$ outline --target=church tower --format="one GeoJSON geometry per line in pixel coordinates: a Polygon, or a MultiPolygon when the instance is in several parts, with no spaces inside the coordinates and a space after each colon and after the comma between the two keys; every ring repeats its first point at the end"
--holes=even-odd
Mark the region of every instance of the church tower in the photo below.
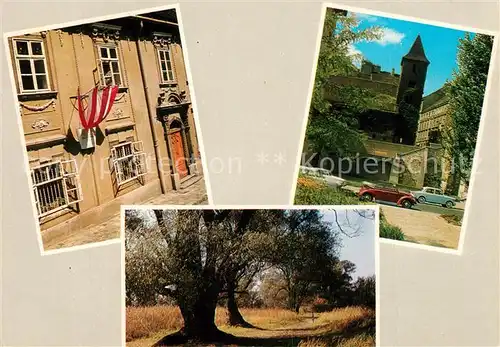
{"type": "Polygon", "coordinates": [[[420,35],[418,35],[415,40],[408,53],[402,57],[401,64],[401,72],[397,97],[397,106],[403,100],[420,110],[420,106],[422,101],[424,87],[426,79],[427,68],[430,63],[425,54],[422,42],[420,35]]]}

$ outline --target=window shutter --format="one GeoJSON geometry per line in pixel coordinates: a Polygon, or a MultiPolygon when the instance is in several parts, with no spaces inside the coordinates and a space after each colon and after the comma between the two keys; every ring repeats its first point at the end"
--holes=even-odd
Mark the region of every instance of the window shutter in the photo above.
{"type": "Polygon", "coordinates": [[[32,183],[32,187],[34,194],[34,201],[37,215],[40,215],[41,213],[39,199],[38,190],[36,185],[35,174],[33,170],[31,170],[32,183]]]}
{"type": "Polygon", "coordinates": [[[65,186],[66,190],[66,196],[68,205],[72,205],[82,201],[83,197],[81,185],[79,177],[78,169],[75,159],[70,159],[72,160],[61,161],[61,168],[65,186]]]}

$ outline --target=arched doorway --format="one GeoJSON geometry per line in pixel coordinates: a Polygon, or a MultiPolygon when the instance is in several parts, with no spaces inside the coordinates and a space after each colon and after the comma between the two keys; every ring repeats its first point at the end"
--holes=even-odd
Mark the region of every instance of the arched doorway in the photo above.
{"type": "Polygon", "coordinates": [[[179,175],[180,179],[186,177],[189,173],[187,162],[188,158],[186,156],[186,147],[184,141],[184,132],[183,125],[179,119],[175,119],[170,122],[168,132],[169,141],[171,146],[172,152],[172,158],[176,171],[179,175]]]}

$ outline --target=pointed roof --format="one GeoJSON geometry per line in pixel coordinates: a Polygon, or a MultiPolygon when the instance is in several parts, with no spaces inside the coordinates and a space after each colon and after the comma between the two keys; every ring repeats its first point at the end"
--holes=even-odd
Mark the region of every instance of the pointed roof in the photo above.
{"type": "Polygon", "coordinates": [[[409,51],[403,58],[404,59],[420,61],[428,63],[430,63],[425,54],[422,42],[420,35],[418,35],[415,40],[409,51]]]}

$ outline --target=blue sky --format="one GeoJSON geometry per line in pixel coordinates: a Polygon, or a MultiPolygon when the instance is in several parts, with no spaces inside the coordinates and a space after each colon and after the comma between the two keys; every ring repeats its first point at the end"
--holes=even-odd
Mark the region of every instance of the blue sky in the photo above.
{"type": "Polygon", "coordinates": [[[416,37],[420,34],[426,55],[430,63],[427,73],[427,78],[423,95],[428,95],[442,86],[447,79],[451,79],[453,71],[456,67],[456,57],[459,38],[465,37],[466,32],[454,29],[445,28],[431,25],[357,13],[356,16],[360,21],[358,28],[362,29],[376,25],[382,27],[384,31],[383,38],[375,42],[362,42],[354,45],[353,50],[359,52],[368,60],[382,67],[382,70],[390,71],[394,68],[396,73],[400,73],[401,57],[408,52],[416,37]]]}
{"type": "MultiPolygon", "coordinates": [[[[365,218],[361,216],[353,210],[346,210],[339,208],[337,210],[338,222],[345,231],[350,232],[357,230],[361,231],[360,235],[351,238],[340,232],[342,240],[342,246],[340,252],[340,260],[348,260],[356,264],[356,271],[353,278],[370,276],[375,274],[375,240],[376,224],[374,219],[365,218]]],[[[324,220],[332,223],[336,229],[335,215],[333,211],[325,211],[324,215],[324,220]]]]}

